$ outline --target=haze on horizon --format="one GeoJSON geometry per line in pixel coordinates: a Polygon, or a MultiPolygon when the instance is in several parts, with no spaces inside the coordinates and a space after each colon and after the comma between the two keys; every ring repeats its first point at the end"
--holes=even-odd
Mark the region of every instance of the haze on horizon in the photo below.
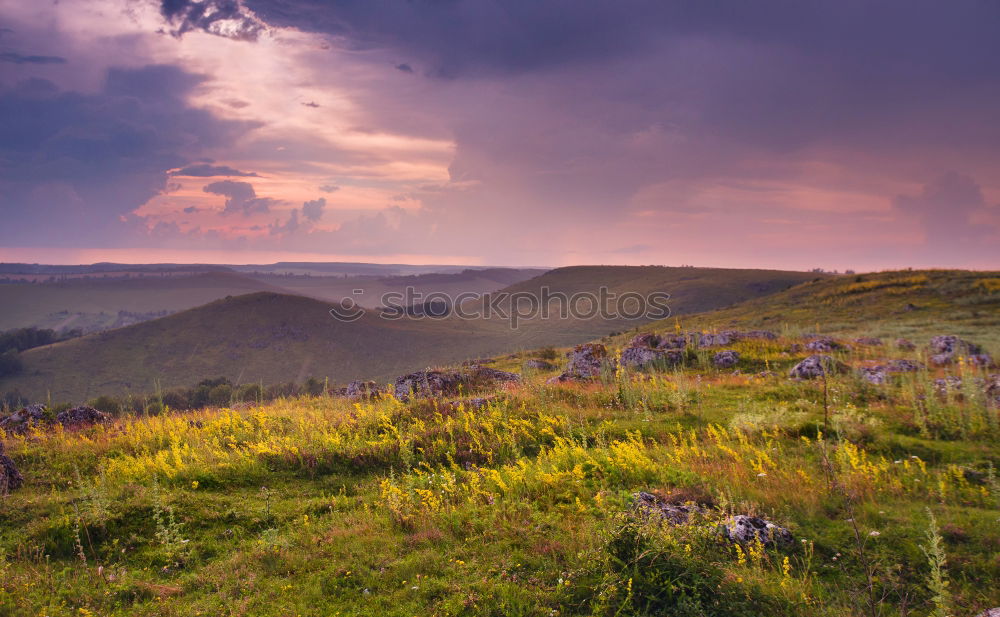
{"type": "Polygon", "coordinates": [[[521,266],[596,263],[806,268],[1000,267],[1000,4],[974,1],[801,2],[499,1],[103,0],[72,2],[0,0],[0,261],[75,263],[100,261],[246,263],[319,260],[521,266]]]}

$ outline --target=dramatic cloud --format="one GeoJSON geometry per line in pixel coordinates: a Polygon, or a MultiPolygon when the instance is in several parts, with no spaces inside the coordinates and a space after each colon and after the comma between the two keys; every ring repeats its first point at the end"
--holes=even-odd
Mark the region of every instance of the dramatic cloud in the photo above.
{"type": "Polygon", "coordinates": [[[238,40],[254,41],[265,28],[264,24],[236,0],[163,0],[161,7],[162,14],[175,28],[172,33],[179,36],[187,32],[198,29],[217,35],[238,40]]]}
{"type": "Polygon", "coordinates": [[[190,107],[184,98],[205,79],[173,66],[151,66],[134,69],[111,69],[98,93],[66,92],[50,81],[34,78],[6,87],[0,86],[0,186],[1,242],[17,244],[44,238],[49,242],[104,241],[114,238],[121,218],[166,188],[168,171],[251,128],[253,124],[219,119],[211,113],[190,107]]]}
{"type": "Polygon", "coordinates": [[[302,214],[307,220],[315,222],[319,220],[323,215],[324,210],[326,206],[326,198],[319,198],[317,199],[304,202],[302,209],[302,214]]]}
{"type": "Polygon", "coordinates": [[[226,180],[212,183],[207,185],[203,188],[204,192],[219,195],[224,195],[226,199],[223,214],[239,213],[247,217],[254,213],[264,213],[269,211],[271,206],[281,202],[274,199],[257,197],[254,187],[248,182],[226,180]]]}
{"type": "Polygon", "coordinates": [[[190,165],[170,172],[171,176],[208,177],[228,176],[241,177],[260,177],[256,172],[244,172],[225,165],[215,165],[203,163],[190,165]]]}

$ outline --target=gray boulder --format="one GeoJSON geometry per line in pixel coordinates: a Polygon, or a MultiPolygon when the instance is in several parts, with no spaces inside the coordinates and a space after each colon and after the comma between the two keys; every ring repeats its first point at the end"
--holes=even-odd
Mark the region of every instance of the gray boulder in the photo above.
{"type": "Polygon", "coordinates": [[[724,350],[713,355],[713,364],[719,368],[730,368],[734,367],[739,363],[740,355],[737,351],[729,350],[724,350]]]}
{"type": "Polygon", "coordinates": [[[647,519],[651,518],[675,525],[684,525],[690,523],[693,515],[702,514],[706,511],[695,503],[679,504],[673,504],[665,502],[654,495],[646,492],[638,492],[633,495],[632,506],[632,511],[647,519]]]}
{"type": "Polygon", "coordinates": [[[835,373],[842,373],[846,371],[845,365],[826,355],[813,355],[804,359],[793,367],[789,374],[790,377],[798,379],[812,379],[835,373]]]}
{"type": "Polygon", "coordinates": [[[550,379],[548,383],[555,383],[569,381],[578,381],[595,379],[601,375],[602,367],[605,362],[612,363],[612,359],[608,358],[607,350],[603,345],[594,343],[580,344],[567,354],[568,362],[563,373],[550,379]]]}
{"type": "Polygon", "coordinates": [[[348,384],[344,392],[344,396],[353,399],[368,399],[377,397],[379,393],[379,389],[375,381],[354,380],[348,384]]]}
{"type": "Polygon", "coordinates": [[[885,384],[888,380],[889,373],[916,372],[924,368],[922,364],[905,359],[897,359],[891,361],[884,365],[878,365],[871,367],[862,367],[857,370],[861,378],[873,384],[880,385],[885,384]]]}
{"type": "Polygon", "coordinates": [[[671,350],[684,349],[687,344],[687,336],[680,334],[671,335],[661,336],[658,345],[656,346],[658,349],[671,350]]]}
{"type": "Polygon", "coordinates": [[[622,366],[638,369],[648,368],[658,366],[672,366],[680,363],[683,358],[683,352],[677,350],[663,349],[655,349],[639,347],[630,347],[623,350],[620,358],[622,366]]]}
{"type": "Polygon", "coordinates": [[[937,366],[943,366],[951,364],[956,361],[959,356],[976,356],[985,355],[981,347],[977,344],[965,340],[953,335],[940,335],[932,337],[930,343],[931,363],[937,366]]]}
{"type": "Polygon", "coordinates": [[[843,345],[828,337],[818,337],[805,344],[805,349],[810,351],[819,352],[831,352],[839,349],[843,349],[843,345]]]}
{"type": "Polygon", "coordinates": [[[84,405],[76,407],[60,412],[56,417],[56,421],[67,428],[74,429],[79,429],[98,424],[103,424],[110,423],[112,419],[110,415],[100,411],[92,407],[84,405]]]}
{"type": "Polygon", "coordinates": [[[743,515],[737,515],[732,517],[721,526],[722,535],[732,542],[743,544],[759,541],[764,547],[788,545],[793,541],[793,536],[788,530],[762,518],[743,515]]]}
{"type": "Polygon", "coordinates": [[[44,404],[33,404],[22,408],[12,413],[0,420],[0,426],[6,433],[24,433],[34,426],[50,423],[51,420],[46,413],[47,409],[44,404]]]}
{"type": "Polygon", "coordinates": [[[20,488],[23,484],[23,477],[12,460],[6,455],[5,448],[2,441],[0,441],[0,495],[6,494],[13,490],[20,488]]]}
{"type": "Polygon", "coordinates": [[[401,401],[405,401],[411,398],[424,398],[442,396],[451,396],[459,393],[460,387],[463,383],[462,376],[458,373],[432,370],[416,372],[398,377],[394,383],[393,389],[395,397],[401,401]]]}

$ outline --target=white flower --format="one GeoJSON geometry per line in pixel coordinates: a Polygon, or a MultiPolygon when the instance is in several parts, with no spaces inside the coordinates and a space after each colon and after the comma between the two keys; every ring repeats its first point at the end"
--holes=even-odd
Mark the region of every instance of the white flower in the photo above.
{"type": "Polygon", "coordinates": [[[873,530],[869,532],[869,536],[873,537],[877,537],[880,536],[880,532],[876,530],[873,530]]]}
{"type": "Polygon", "coordinates": [[[767,476],[767,474],[766,472],[762,472],[757,474],[757,477],[763,477],[767,476]]]}

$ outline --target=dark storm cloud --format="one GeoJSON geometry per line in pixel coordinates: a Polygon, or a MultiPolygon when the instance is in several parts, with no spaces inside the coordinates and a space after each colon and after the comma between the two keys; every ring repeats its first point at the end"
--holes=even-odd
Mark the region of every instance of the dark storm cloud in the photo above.
{"type": "Polygon", "coordinates": [[[271,198],[262,198],[257,196],[254,187],[248,182],[225,180],[208,184],[203,188],[203,192],[219,195],[226,196],[223,214],[241,213],[245,216],[255,213],[269,212],[271,206],[280,202],[271,198]]]}
{"type": "Polygon", "coordinates": [[[232,176],[237,177],[260,177],[256,172],[244,172],[225,165],[216,165],[204,163],[202,164],[193,164],[171,172],[170,175],[175,176],[200,177],[232,176]]]}
{"type": "Polygon", "coordinates": [[[161,5],[161,12],[164,18],[176,28],[172,32],[176,37],[193,30],[202,30],[216,35],[239,40],[255,41],[266,26],[243,8],[238,0],[162,0],[161,5]]]}
{"type": "Polygon", "coordinates": [[[62,90],[48,80],[29,79],[0,90],[0,214],[5,223],[0,227],[0,242],[19,244],[106,240],[120,230],[120,219],[167,187],[168,171],[198,157],[205,149],[231,143],[237,134],[255,126],[247,123],[221,120],[209,112],[189,107],[184,99],[204,79],[173,66],[154,65],[135,69],[110,69],[100,91],[88,94],[62,90]]]}
{"type": "Polygon", "coordinates": [[[402,63],[395,66],[396,69],[403,72],[408,73],[414,73],[413,69],[408,63],[402,63]]]}
{"type": "Polygon", "coordinates": [[[7,62],[17,64],[64,64],[67,62],[65,58],[58,56],[30,55],[25,55],[15,52],[2,52],[0,55],[0,62],[7,62]]]}

